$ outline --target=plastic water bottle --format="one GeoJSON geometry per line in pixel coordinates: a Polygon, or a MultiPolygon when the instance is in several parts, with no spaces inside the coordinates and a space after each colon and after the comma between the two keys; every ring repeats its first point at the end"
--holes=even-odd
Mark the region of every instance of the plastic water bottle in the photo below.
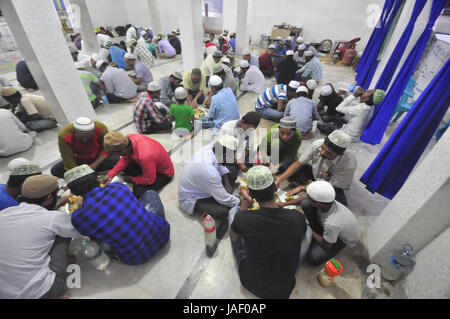
{"type": "Polygon", "coordinates": [[[334,283],[334,278],[342,273],[343,269],[342,263],[333,258],[327,262],[324,269],[322,269],[317,278],[321,286],[322,286],[326,288],[330,286],[334,283]]]}
{"type": "Polygon", "coordinates": [[[413,269],[415,265],[415,260],[413,256],[413,247],[407,243],[403,248],[403,251],[395,251],[391,256],[388,261],[386,265],[382,265],[381,271],[381,275],[386,279],[394,282],[399,280],[408,275],[413,269]]]}
{"type": "Polygon", "coordinates": [[[216,232],[215,222],[214,218],[205,212],[201,217],[204,229],[205,242],[206,248],[206,252],[208,257],[212,257],[216,248],[216,241],[217,243],[216,232]]]}
{"type": "Polygon", "coordinates": [[[110,260],[109,256],[105,253],[103,251],[97,243],[85,239],[76,247],[82,254],[96,269],[101,270],[105,270],[109,264],[110,260]]]}

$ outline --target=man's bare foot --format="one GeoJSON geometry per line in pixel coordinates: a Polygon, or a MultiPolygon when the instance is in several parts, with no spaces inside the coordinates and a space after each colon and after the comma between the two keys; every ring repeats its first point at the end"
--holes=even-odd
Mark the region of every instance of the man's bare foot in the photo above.
{"type": "Polygon", "coordinates": [[[36,89],[29,88],[25,90],[29,91],[27,92],[34,92],[35,90],[36,89]]]}
{"type": "Polygon", "coordinates": [[[124,102],[129,103],[133,103],[137,101],[137,98],[130,98],[132,99],[128,99],[124,102]]]}

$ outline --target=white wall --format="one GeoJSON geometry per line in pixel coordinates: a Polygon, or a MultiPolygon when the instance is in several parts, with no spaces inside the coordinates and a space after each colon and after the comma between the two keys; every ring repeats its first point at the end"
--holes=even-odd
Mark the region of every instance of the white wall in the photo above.
{"type": "Polygon", "coordinates": [[[124,26],[129,23],[129,20],[124,1],[120,0],[86,0],[92,22],[94,27],[105,26],[111,26],[115,27],[120,25],[124,26]]]}

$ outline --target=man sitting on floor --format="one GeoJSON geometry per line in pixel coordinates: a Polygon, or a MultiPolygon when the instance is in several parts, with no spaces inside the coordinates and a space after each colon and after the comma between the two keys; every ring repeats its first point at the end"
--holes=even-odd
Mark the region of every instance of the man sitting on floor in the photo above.
{"type": "Polygon", "coordinates": [[[320,139],[313,142],[309,148],[303,153],[298,155],[298,159],[291,164],[285,163],[283,168],[284,173],[276,179],[277,187],[286,179],[299,185],[287,194],[292,195],[306,189],[306,185],[310,184],[313,180],[324,180],[329,182],[334,188],[336,192],[336,200],[347,206],[347,201],[344,190],[350,188],[357,165],[357,161],[353,154],[345,150],[351,145],[351,137],[342,131],[336,130],[324,139],[320,139]]]}
{"type": "Polygon", "coordinates": [[[0,299],[50,299],[61,297],[67,288],[67,281],[68,249],[71,238],[82,237],[71,224],[70,215],[56,209],[66,203],[67,199],[57,203],[57,194],[59,187],[56,178],[49,175],[35,175],[27,178],[23,184],[21,192],[20,205],[7,208],[0,213],[0,299]]]}
{"type": "Polygon", "coordinates": [[[106,253],[117,258],[125,264],[132,265],[144,264],[157,254],[168,243],[170,235],[170,225],[165,219],[164,209],[158,194],[151,190],[146,192],[138,201],[126,186],[121,183],[114,183],[101,187],[94,171],[88,165],[82,165],[67,171],[64,175],[65,180],[72,194],[77,196],[78,207],[72,214],[71,221],[76,230],[84,236],[89,236],[91,240],[97,240],[106,253]]]}
{"type": "Polygon", "coordinates": [[[242,54],[243,58],[243,60],[247,60],[251,66],[252,65],[253,65],[259,68],[259,59],[252,55],[250,50],[246,49],[247,50],[244,50],[242,54]]]}
{"type": "Polygon", "coordinates": [[[255,103],[255,110],[262,118],[275,121],[279,121],[284,115],[284,110],[289,100],[296,97],[296,89],[294,83],[296,81],[291,81],[290,86],[282,84],[278,84],[268,89],[260,95],[255,103]]]}
{"type": "Polygon", "coordinates": [[[125,56],[125,60],[126,64],[131,68],[129,69],[134,69],[135,73],[133,74],[129,74],[129,76],[136,85],[137,87],[137,91],[143,91],[147,90],[148,84],[153,81],[153,76],[149,68],[143,63],[136,59],[135,55],[128,53],[125,56]]]}
{"type": "Polygon", "coordinates": [[[6,109],[0,109],[0,157],[7,157],[27,150],[31,148],[33,144],[36,133],[29,130],[12,112],[6,109]]]}
{"type": "Polygon", "coordinates": [[[322,70],[322,66],[320,60],[316,57],[315,57],[313,52],[311,51],[305,51],[304,55],[305,57],[305,61],[306,61],[305,65],[296,72],[296,76],[298,81],[305,82],[309,80],[309,79],[313,79],[317,82],[319,82],[322,78],[323,71],[322,70]]]}
{"type": "Polygon", "coordinates": [[[174,167],[169,155],[162,145],[155,140],[143,135],[137,134],[130,134],[125,136],[118,132],[111,132],[106,135],[104,141],[105,150],[113,154],[121,155],[121,159],[104,178],[102,183],[107,184],[118,174],[123,171],[125,174],[124,178],[125,182],[133,183],[133,195],[138,199],[148,190],[152,190],[159,191],[171,181],[174,175],[174,167]]]}
{"type": "Polygon", "coordinates": [[[275,69],[272,58],[274,53],[275,45],[271,44],[265,53],[264,53],[258,57],[259,65],[259,67],[261,71],[264,75],[266,77],[271,77],[274,75],[275,69]]]}
{"type": "Polygon", "coordinates": [[[188,136],[193,136],[194,132],[194,124],[195,120],[193,108],[189,105],[186,104],[187,93],[185,88],[179,86],[175,91],[175,98],[178,103],[170,105],[170,120],[175,122],[175,130],[177,135],[185,137],[188,136]]]}
{"type": "Polygon", "coordinates": [[[108,133],[108,128],[102,123],[83,117],[79,117],[71,124],[63,128],[58,135],[58,145],[62,160],[53,166],[50,174],[61,179],[66,171],[82,164],[88,164],[94,171],[101,172],[110,170],[116,164],[119,159],[117,156],[112,156],[104,150],[103,143],[105,135],[108,133]]]}
{"type": "Polygon", "coordinates": [[[302,133],[303,139],[309,139],[313,120],[319,120],[319,115],[315,103],[311,100],[307,98],[308,93],[308,89],[304,86],[300,86],[297,90],[297,98],[290,100],[287,105],[285,111],[285,116],[295,118],[297,123],[297,127],[302,133]]]}
{"type": "Polygon", "coordinates": [[[195,109],[199,104],[203,104],[205,97],[204,92],[206,89],[206,78],[199,68],[195,68],[190,71],[186,72],[183,79],[183,83],[184,87],[187,91],[187,103],[195,109]]]}
{"type": "Polygon", "coordinates": [[[230,208],[239,205],[240,201],[236,196],[232,195],[234,191],[233,184],[237,176],[237,170],[233,165],[236,159],[236,152],[238,142],[236,138],[225,135],[212,145],[208,145],[197,151],[188,163],[184,167],[180,178],[178,190],[178,198],[181,209],[186,213],[190,215],[207,213],[217,220],[223,220],[227,218],[230,208]],[[231,164],[228,168],[225,164],[231,164]]]}
{"type": "Polygon", "coordinates": [[[266,87],[265,84],[265,79],[263,74],[258,67],[249,64],[245,59],[240,62],[240,68],[241,70],[239,75],[240,81],[240,90],[244,92],[250,92],[259,94],[263,93],[266,87]]]}
{"type": "Polygon", "coordinates": [[[155,40],[158,46],[158,49],[160,53],[161,57],[168,58],[175,58],[177,53],[176,54],[176,49],[172,46],[168,40],[158,36],[155,40]]]}
{"type": "Polygon", "coordinates": [[[109,66],[107,62],[101,60],[97,62],[97,68],[103,73],[101,79],[104,83],[106,88],[106,92],[109,103],[122,103],[133,102],[136,100],[132,99],[136,96],[137,90],[137,86],[130,78],[127,74],[125,70],[111,66],[109,66]]]}
{"type": "Polygon", "coordinates": [[[288,298],[296,284],[295,276],[303,248],[303,240],[306,230],[306,221],[304,216],[296,210],[281,209],[274,201],[274,194],[276,187],[270,170],[264,166],[254,166],[247,172],[248,182],[248,189],[241,190],[243,197],[240,207],[232,208],[229,214],[229,222],[230,236],[233,252],[238,265],[241,284],[260,298],[288,298]],[[253,198],[259,203],[260,208],[256,210],[247,210],[253,203],[253,198]]]}
{"type": "Polygon", "coordinates": [[[317,181],[310,184],[306,189],[307,199],[302,202],[301,206],[311,229],[312,229],[313,240],[305,260],[315,266],[319,266],[335,256],[345,247],[354,247],[359,240],[359,232],[357,220],[353,214],[347,207],[335,200],[336,195],[335,190],[331,184],[325,181],[317,181]]]}
{"type": "Polygon", "coordinates": [[[161,78],[157,80],[157,81],[161,88],[161,92],[159,101],[165,105],[168,111],[171,104],[175,103],[174,93],[175,89],[179,86],[183,80],[183,76],[181,72],[175,71],[169,75],[161,78]]]}

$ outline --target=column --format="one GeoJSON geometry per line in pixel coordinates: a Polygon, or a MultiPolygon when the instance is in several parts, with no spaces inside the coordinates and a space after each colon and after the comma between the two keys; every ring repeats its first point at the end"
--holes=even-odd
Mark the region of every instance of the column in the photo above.
{"type": "Polygon", "coordinates": [[[237,11],[236,15],[237,19],[236,28],[236,51],[237,55],[241,55],[244,50],[249,48],[249,42],[248,19],[248,12],[249,0],[238,0],[237,3],[237,11]]]}
{"type": "Polygon", "coordinates": [[[372,262],[382,265],[386,264],[393,250],[401,249],[405,243],[411,244],[416,252],[419,252],[450,226],[450,216],[449,212],[450,202],[450,130],[447,130],[436,145],[416,168],[409,177],[402,188],[369,228],[367,235],[369,255],[372,262]]]}
{"type": "Polygon", "coordinates": [[[238,0],[223,0],[223,30],[228,30],[231,32],[236,32],[237,28],[236,27],[236,22],[237,6],[238,0]]]}
{"type": "Polygon", "coordinates": [[[78,14],[80,18],[80,25],[73,25],[80,31],[83,43],[82,50],[88,54],[92,54],[98,52],[100,48],[99,44],[97,40],[91,18],[87,7],[86,0],[70,0],[72,7],[75,7],[75,14],[78,14]]]}
{"type": "MultiPolygon", "coordinates": [[[[162,26],[159,14],[159,7],[158,0],[148,0],[148,5],[150,12],[150,18],[151,28],[155,37],[158,32],[162,32],[162,26]]],[[[181,2],[184,3],[184,1],[181,2]]]]}
{"type": "Polygon", "coordinates": [[[21,52],[43,96],[49,104],[56,119],[60,125],[67,125],[80,115],[95,119],[96,115],[91,105],[86,92],[77,73],[60,25],[55,16],[55,10],[51,1],[7,0],[1,0],[0,3],[2,11],[11,30],[14,30],[14,36],[21,52]]]}
{"type": "Polygon", "coordinates": [[[178,17],[180,28],[180,39],[182,47],[183,68],[184,72],[191,70],[200,66],[203,60],[203,33],[201,0],[184,0],[179,3],[178,13],[178,17]]]}

